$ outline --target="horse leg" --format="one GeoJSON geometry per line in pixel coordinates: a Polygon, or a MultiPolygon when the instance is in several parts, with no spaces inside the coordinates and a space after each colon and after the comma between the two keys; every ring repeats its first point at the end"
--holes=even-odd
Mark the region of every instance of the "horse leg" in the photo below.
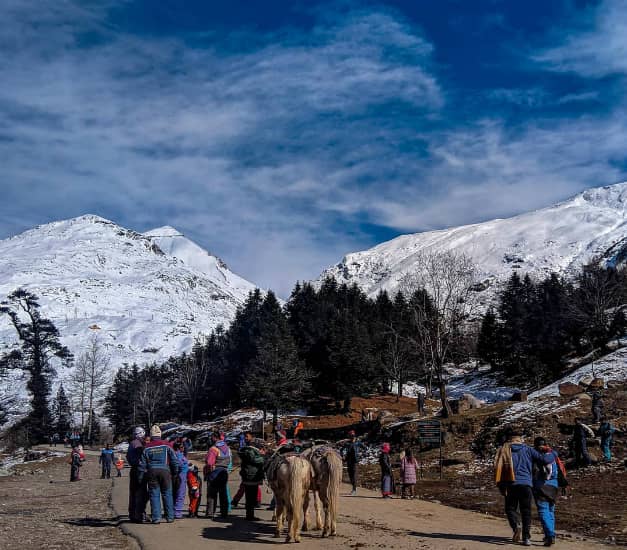
{"type": "Polygon", "coordinates": [[[308,511],[310,499],[309,493],[308,489],[305,494],[303,505],[303,518],[302,531],[308,531],[308,511]]]}
{"type": "Polygon", "coordinates": [[[321,512],[321,499],[318,491],[316,490],[314,493],[314,504],[316,519],[316,530],[322,530],[323,526],[323,522],[321,512]]]}
{"type": "Polygon", "coordinates": [[[276,538],[280,537],[283,529],[283,523],[285,515],[285,510],[283,502],[280,498],[276,498],[276,508],[275,512],[276,520],[276,525],[275,536],[276,538]]]}

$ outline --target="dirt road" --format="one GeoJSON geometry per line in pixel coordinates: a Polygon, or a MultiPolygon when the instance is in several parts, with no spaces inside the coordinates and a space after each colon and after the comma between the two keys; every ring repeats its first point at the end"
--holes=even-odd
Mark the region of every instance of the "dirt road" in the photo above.
{"type": "MultiPolygon", "coordinates": [[[[0,477],[0,550],[30,549],[61,550],[137,550],[138,546],[132,538],[124,535],[118,528],[119,521],[109,505],[112,484],[111,480],[100,480],[100,469],[98,465],[98,453],[88,451],[86,461],[81,469],[81,481],[69,483],[70,468],[64,457],[52,459],[46,462],[30,462],[18,465],[13,476],[0,477]]],[[[67,452],[61,445],[53,450],[67,452]]]]}
{"type": "MultiPolygon", "coordinates": [[[[374,492],[362,489],[356,497],[348,496],[349,487],[343,485],[340,506],[340,518],[337,537],[321,540],[318,532],[305,533],[299,548],[373,548],[459,550],[485,549],[491,546],[518,547],[510,543],[511,532],[505,521],[488,516],[422,501],[410,501],[397,499],[383,500],[374,492]]],[[[228,520],[190,519],[178,520],[172,524],[149,525],[121,524],[124,530],[139,540],[144,550],[158,550],[178,547],[184,544],[185,550],[228,550],[241,548],[243,543],[249,548],[267,548],[268,544],[282,544],[284,540],[274,538],[270,512],[265,510],[265,506],[255,514],[264,521],[246,522],[243,507],[234,510],[228,520]]],[[[117,515],[126,516],[128,495],[127,478],[114,480],[112,504],[117,515]]],[[[573,550],[611,548],[597,542],[567,535],[557,545],[573,550]]],[[[532,536],[534,547],[542,546],[542,534],[536,530],[532,536]]],[[[270,496],[264,492],[264,502],[268,503],[270,496]]],[[[233,482],[237,482],[237,475],[232,475],[233,482]]],[[[231,488],[234,495],[236,483],[231,488]]]]}

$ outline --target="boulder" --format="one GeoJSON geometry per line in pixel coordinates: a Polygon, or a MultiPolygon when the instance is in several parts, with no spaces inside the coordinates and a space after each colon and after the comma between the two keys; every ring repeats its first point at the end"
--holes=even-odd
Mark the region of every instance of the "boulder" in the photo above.
{"type": "Polygon", "coordinates": [[[483,406],[483,402],[470,393],[467,393],[463,394],[462,399],[468,402],[470,406],[471,409],[475,409],[482,408],[483,406]]]}
{"type": "Polygon", "coordinates": [[[584,388],[577,384],[570,382],[566,382],[559,384],[558,388],[560,396],[569,397],[573,397],[580,394],[584,392],[584,388]]]}
{"type": "Polygon", "coordinates": [[[594,378],[591,374],[587,375],[586,375],[580,379],[579,384],[580,385],[586,387],[591,386],[589,385],[593,382],[594,378]]]}
{"type": "Polygon", "coordinates": [[[581,403],[586,404],[586,405],[591,404],[592,400],[592,398],[589,394],[585,393],[582,393],[575,396],[574,397],[578,399],[581,403]]]}
{"type": "Polygon", "coordinates": [[[527,391],[519,391],[517,392],[516,392],[511,396],[510,401],[521,402],[526,402],[528,399],[528,395],[527,391]]]}

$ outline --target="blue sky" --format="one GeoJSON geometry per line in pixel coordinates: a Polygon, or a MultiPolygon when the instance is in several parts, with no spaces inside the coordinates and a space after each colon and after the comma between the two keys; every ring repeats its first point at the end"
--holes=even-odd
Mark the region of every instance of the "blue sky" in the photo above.
{"type": "Polygon", "coordinates": [[[0,76],[0,239],[45,222],[94,212],[140,232],[168,223],[221,257],[238,273],[285,296],[296,279],[310,279],[348,252],[365,248],[397,235],[511,215],[550,204],[585,189],[626,180],[627,134],[627,1],[396,1],[392,2],[168,1],[45,2],[38,0],[4,0],[0,5],[0,76]]]}

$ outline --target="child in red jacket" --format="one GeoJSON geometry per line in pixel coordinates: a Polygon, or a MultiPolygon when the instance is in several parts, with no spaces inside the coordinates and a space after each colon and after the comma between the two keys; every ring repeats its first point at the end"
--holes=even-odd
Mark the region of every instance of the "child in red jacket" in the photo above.
{"type": "Polygon", "coordinates": [[[189,469],[187,475],[187,481],[189,501],[189,517],[198,517],[198,511],[202,490],[202,481],[197,466],[189,469]]]}

